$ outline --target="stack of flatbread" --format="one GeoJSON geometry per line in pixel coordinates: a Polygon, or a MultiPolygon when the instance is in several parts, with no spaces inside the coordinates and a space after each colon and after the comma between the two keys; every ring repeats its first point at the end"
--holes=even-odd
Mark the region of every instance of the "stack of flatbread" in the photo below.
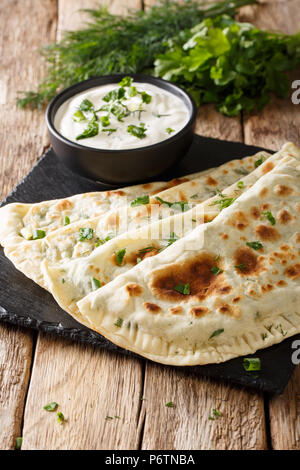
{"type": "Polygon", "coordinates": [[[61,307],[80,322],[95,330],[116,344],[160,363],[179,365],[192,365],[222,362],[234,357],[252,353],[300,332],[300,149],[290,142],[272,156],[264,152],[238,160],[232,160],[216,168],[168,182],[149,183],[114,191],[80,194],[64,199],[31,204],[9,204],[0,209],[0,240],[5,254],[20,271],[51,293],[61,307]]]}

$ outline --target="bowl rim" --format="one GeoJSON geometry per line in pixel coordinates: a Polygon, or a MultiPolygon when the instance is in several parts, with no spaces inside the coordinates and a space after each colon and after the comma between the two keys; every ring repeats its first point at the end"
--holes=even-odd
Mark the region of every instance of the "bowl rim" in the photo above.
{"type": "Polygon", "coordinates": [[[56,139],[60,140],[63,144],[71,146],[80,151],[88,151],[96,153],[118,154],[127,153],[137,153],[142,151],[154,149],[163,145],[174,142],[182,137],[190,126],[194,124],[198,110],[196,103],[189,93],[178,85],[158,77],[154,77],[150,75],[130,73],[126,74],[122,73],[110,74],[94,77],[74,84],[64,89],[55,96],[50,102],[47,107],[45,115],[48,130],[56,139]],[[155,85],[160,88],[162,88],[180,98],[184,103],[184,98],[190,105],[190,107],[185,104],[190,115],[188,121],[180,131],[174,135],[153,144],[141,147],[125,149],[109,149],[86,146],[70,140],[61,134],[54,125],[54,118],[60,106],[67,100],[85,90],[96,87],[99,80],[104,80],[104,84],[117,83],[127,76],[132,77],[135,81],[143,83],[149,83],[155,85]],[[62,100],[52,118],[53,111],[59,100],[62,100]],[[92,82],[95,85],[89,86],[92,82]]]}

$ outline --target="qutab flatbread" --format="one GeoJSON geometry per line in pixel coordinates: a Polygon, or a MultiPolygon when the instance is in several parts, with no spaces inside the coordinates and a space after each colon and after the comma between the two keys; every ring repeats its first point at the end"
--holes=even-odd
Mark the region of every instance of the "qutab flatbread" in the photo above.
{"type": "MultiPolygon", "coordinates": [[[[77,220],[62,228],[62,215],[55,210],[56,204],[72,203],[71,199],[58,201],[48,201],[30,207],[30,212],[34,211],[40,214],[42,205],[49,206],[50,220],[54,219],[54,226],[45,225],[50,229],[48,235],[36,240],[25,240],[20,233],[23,229],[28,229],[28,225],[24,224],[25,217],[19,217],[20,209],[16,209],[16,204],[3,207],[4,219],[7,228],[2,227],[3,241],[5,255],[11,260],[16,268],[43,287],[52,290],[48,286],[41,268],[42,261],[46,260],[48,264],[54,266],[66,263],[71,260],[85,258],[102,245],[106,244],[111,238],[116,237],[130,230],[135,230],[150,223],[154,220],[162,219],[189,209],[191,204],[203,201],[216,193],[216,184],[222,189],[242,176],[254,169],[258,161],[263,167],[270,156],[264,152],[238,160],[230,161],[218,168],[184,177],[170,182],[161,186],[162,192],[157,193],[152,184],[143,185],[144,192],[151,189],[156,195],[145,194],[134,197],[135,190],[128,188],[127,193],[121,200],[117,197],[117,207],[102,213],[98,217],[81,218],[74,209],[73,221],[77,216],[77,220]],[[183,192],[188,201],[176,201],[177,194],[183,192]],[[124,198],[129,199],[128,194],[133,198],[128,206],[124,204],[124,198]],[[176,186],[184,188],[178,191],[176,186]],[[17,214],[14,219],[15,209],[17,214]]],[[[96,193],[97,198],[103,198],[103,205],[107,204],[112,205],[112,193],[96,193]],[[110,200],[105,204],[105,194],[110,200]]],[[[90,194],[73,196],[75,206],[82,206],[82,201],[86,201],[90,194]]],[[[92,286],[89,282],[83,284],[91,290],[92,286]]],[[[73,298],[78,299],[82,292],[82,286],[78,295],[73,298]]],[[[91,193],[90,197],[93,202],[94,197],[91,193]]]]}
{"type": "MultiPolygon", "coordinates": [[[[61,307],[76,317],[78,313],[77,302],[86,295],[111,281],[121,274],[148,258],[156,255],[181,238],[186,236],[200,224],[212,221],[220,212],[223,206],[232,202],[255,183],[259,178],[281,162],[291,160],[290,152],[293,148],[287,144],[285,148],[265,161],[249,174],[237,182],[221,191],[216,195],[200,204],[196,204],[191,210],[157,221],[136,230],[127,232],[98,247],[87,256],[60,263],[52,263],[45,259],[42,263],[42,272],[50,291],[61,307]]],[[[236,221],[237,225],[241,225],[243,221],[241,217],[236,221]]]]}
{"type": "Polygon", "coordinates": [[[251,353],[279,342],[288,337],[300,332],[300,166],[299,162],[300,150],[289,144],[284,149],[297,158],[291,158],[274,167],[228,207],[223,209],[211,223],[200,225],[188,235],[155,256],[147,259],[111,282],[87,296],[77,304],[81,314],[86,317],[94,329],[118,345],[158,362],[176,365],[192,365],[222,362],[234,357],[251,353]]]}

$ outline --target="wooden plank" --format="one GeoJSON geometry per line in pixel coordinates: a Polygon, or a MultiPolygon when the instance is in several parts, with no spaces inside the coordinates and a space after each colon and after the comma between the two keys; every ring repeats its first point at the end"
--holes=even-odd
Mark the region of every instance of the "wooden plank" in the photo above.
{"type": "MultiPolygon", "coordinates": [[[[143,380],[143,361],[134,360],[80,345],[76,345],[59,339],[53,339],[41,334],[37,344],[33,372],[30,385],[24,418],[23,449],[133,449],[138,447],[139,439],[139,415],[141,404],[140,398],[143,380]],[[63,426],[58,425],[55,414],[45,412],[42,407],[50,401],[57,401],[60,405],[60,409],[69,421],[63,426]],[[106,420],[107,415],[121,417],[106,420]]],[[[59,0],[59,8],[58,37],[61,37],[61,30],[70,30],[81,25],[83,16],[74,12],[74,2],[70,0],[59,0]]],[[[127,1],[123,0],[109,2],[109,10],[115,13],[124,13],[127,9],[142,6],[138,0],[127,1]]],[[[88,0],[76,1],[76,8],[93,8],[100,1],[88,0]]],[[[105,0],[101,4],[108,4],[105,0]]]]}
{"type": "Polygon", "coordinates": [[[266,449],[266,443],[264,419],[263,401],[260,394],[195,376],[190,374],[158,365],[147,363],[146,376],[144,389],[142,413],[145,420],[145,425],[142,445],[143,449],[190,450],[225,449],[266,449]],[[209,420],[213,408],[217,409],[223,414],[218,420],[209,420]],[[171,400],[174,404],[174,409],[164,406],[171,400]]]}
{"type": "Polygon", "coordinates": [[[23,415],[24,402],[29,380],[30,370],[32,359],[32,344],[33,342],[32,333],[12,326],[2,324],[0,328],[0,420],[1,424],[0,431],[0,450],[14,449],[17,436],[21,436],[21,426],[23,415]]]}
{"type": "Polygon", "coordinates": [[[139,440],[138,423],[141,403],[142,383],[142,372],[141,361],[108,352],[101,351],[91,347],[47,336],[41,334],[38,340],[34,364],[25,412],[22,449],[41,449],[45,450],[72,449],[76,450],[127,449],[137,449],[139,440]],[[67,421],[61,425],[57,422],[56,412],[47,412],[42,408],[47,404],[54,401],[60,405],[57,411],[62,411],[67,421]]]}
{"type": "MultiPolygon", "coordinates": [[[[266,438],[263,395],[236,387],[219,383],[169,369],[147,363],[145,378],[144,395],[147,399],[143,401],[142,412],[142,418],[145,423],[142,444],[142,449],[263,449],[267,447],[266,438]],[[224,415],[219,420],[211,421],[208,417],[212,408],[219,408],[224,415]],[[173,408],[165,407],[165,403],[173,400],[177,407],[173,408]]],[[[235,141],[242,141],[242,127],[240,118],[227,118],[216,111],[213,105],[200,107],[197,121],[196,132],[203,135],[235,141]]],[[[151,0],[147,0],[147,5],[151,4],[151,0]]]]}
{"type": "Polygon", "coordinates": [[[300,450],[300,368],[298,365],[284,393],[280,396],[271,397],[269,404],[270,426],[272,447],[277,450],[300,450]]]}
{"type": "MultiPolygon", "coordinates": [[[[274,98],[261,113],[244,117],[244,127],[245,143],[260,146],[271,149],[278,150],[284,142],[291,140],[300,145],[300,119],[299,106],[293,104],[291,99],[280,99],[274,98]]],[[[241,19],[251,22],[263,29],[281,31],[290,34],[297,32],[299,30],[300,16],[299,0],[264,0],[259,6],[244,8],[241,19]]],[[[300,73],[300,68],[295,72],[290,75],[291,79],[299,79],[300,73]]]]}
{"type": "MultiPolygon", "coordinates": [[[[300,145],[300,120],[299,105],[295,105],[288,99],[284,100],[275,99],[258,115],[252,115],[244,119],[245,138],[247,143],[263,146],[269,148],[278,149],[285,141],[291,140],[300,145]]],[[[300,397],[299,393],[300,381],[300,368],[297,367],[291,380],[283,396],[271,398],[269,405],[271,444],[274,449],[300,449],[300,397]]],[[[298,31],[300,22],[299,0],[289,0],[285,1],[275,0],[267,0],[257,7],[244,11],[244,20],[251,21],[261,28],[278,30],[291,34],[298,31]]],[[[290,76],[296,79],[300,78],[300,69],[290,76]]]]}
{"type": "MultiPolygon", "coordinates": [[[[48,143],[44,121],[43,114],[35,111],[19,111],[16,107],[16,98],[18,90],[32,89],[42,77],[44,69],[35,50],[43,43],[54,39],[56,27],[56,0],[46,0],[39,2],[32,0],[2,0],[0,12],[0,109],[2,118],[0,134],[0,178],[1,182],[0,193],[1,199],[6,196],[20,178],[24,176],[43,152],[48,143]]],[[[15,438],[21,434],[21,426],[25,396],[28,384],[32,351],[32,332],[8,326],[1,324],[0,332],[0,449],[13,449],[15,445],[15,438]]]]}

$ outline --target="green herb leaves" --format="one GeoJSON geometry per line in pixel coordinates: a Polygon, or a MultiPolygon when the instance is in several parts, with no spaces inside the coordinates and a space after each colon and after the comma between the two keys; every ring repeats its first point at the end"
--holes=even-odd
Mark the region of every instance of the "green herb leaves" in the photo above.
{"type": "Polygon", "coordinates": [[[136,206],[149,204],[150,200],[150,199],[149,195],[146,195],[138,197],[131,202],[131,207],[136,207],[136,206]]]}
{"type": "Polygon", "coordinates": [[[44,409],[44,410],[53,412],[54,411],[57,409],[58,405],[56,402],[52,402],[48,404],[43,407],[44,409]]]}
{"type": "Polygon", "coordinates": [[[57,420],[59,424],[63,424],[65,422],[65,418],[62,412],[58,412],[57,415],[57,420]]]}
{"type": "Polygon", "coordinates": [[[263,246],[261,242],[257,241],[252,241],[254,242],[246,242],[246,245],[254,250],[258,250],[262,248],[263,246]]]}
{"type": "Polygon", "coordinates": [[[171,401],[169,402],[168,402],[164,405],[169,408],[174,408],[175,406],[173,402],[171,401]]]}
{"type": "Polygon", "coordinates": [[[76,137],[76,140],[80,140],[96,136],[99,132],[99,125],[96,119],[94,117],[88,124],[84,131],[76,137]]]}
{"type": "Polygon", "coordinates": [[[276,220],[270,211],[266,211],[261,213],[262,217],[266,217],[271,224],[271,225],[275,225],[276,224],[276,220]]]}
{"type": "Polygon", "coordinates": [[[173,134],[171,133],[175,132],[175,130],[169,127],[165,129],[167,130],[165,131],[169,134],[173,134]]]}
{"type": "Polygon", "coordinates": [[[93,277],[91,282],[92,284],[92,289],[95,290],[99,289],[101,286],[101,282],[100,280],[93,277]]]}
{"type": "Polygon", "coordinates": [[[84,228],[80,228],[79,231],[79,241],[87,241],[92,239],[94,235],[94,231],[92,228],[86,227],[84,228]]]}
{"type": "Polygon", "coordinates": [[[215,275],[221,274],[223,271],[222,269],[217,266],[214,266],[211,268],[211,272],[215,275]]]}
{"type": "Polygon", "coordinates": [[[155,75],[181,84],[192,94],[198,104],[207,103],[216,103],[218,111],[229,116],[235,116],[242,111],[247,113],[255,109],[261,110],[268,102],[273,92],[280,97],[288,96],[289,84],[284,71],[295,67],[300,61],[300,38],[299,33],[293,36],[263,31],[247,23],[241,23],[225,15],[212,18],[207,18],[188,32],[170,42],[169,49],[158,55],[155,61],[155,75]]]}
{"type": "MultiPolygon", "coordinates": [[[[203,18],[225,13],[233,17],[239,7],[248,4],[253,4],[256,0],[237,0],[217,2],[216,5],[207,5],[195,0],[191,0],[187,2],[178,2],[163,1],[143,12],[139,10],[132,10],[128,16],[111,15],[107,9],[102,7],[88,10],[89,19],[84,29],[66,32],[60,42],[44,47],[42,52],[47,66],[47,72],[45,78],[36,91],[24,93],[18,101],[19,106],[41,107],[56,95],[58,91],[73,84],[92,77],[115,73],[121,73],[125,74],[142,72],[153,67],[154,57],[165,52],[167,41],[175,36],[185,37],[185,31],[199,23],[203,18]]],[[[294,39],[294,44],[289,44],[290,52],[284,65],[289,65],[289,58],[296,50],[297,43],[294,39]]],[[[121,87],[129,89],[131,85],[131,79],[125,76],[120,83],[121,87]]],[[[193,73],[198,73],[198,69],[190,75],[193,79],[193,73]]],[[[283,51],[287,48],[284,44],[283,51]]],[[[183,63],[179,62],[180,68],[183,63]]]]}
{"type": "Polygon", "coordinates": [[[81,103],[79,107],[79,109],[81,112],[90,111],[94,109],[93,106],[93,105],[88,99],[84,99],[81,103]]]}
{"type": "Polygon", "coordinates": [[[119,250],[116,254],[116,263],[120,266],[122,265],[126,251],[126,249],[123,249],[119,250]]]}
{"type": "Polygon", "coordinates": [[[141,122],[140,126],[132,125],[128,125],[127,130],[127,132],[140,139],[142,139],[146,137],[146,131],[145,124],[141,122]]]}
{"type": "Polygon", "coordinates": [[[212,203],[211,205],[219,205],[220,212],[221,211],[230,206],[236,199],[237,198],[231,197],[227,197],[220,193],[220,199],[217,200],[212,203]]]}
{"type": "Polygon", "coordinates": [[[166,201],[161,198],[157,196],[157,197],[154,198],[159,201],[162,204],[166,205],[171,208],[175,210],[179,209],[178,208],[183,212],[187,211],[190,207],[188,205],[187,201],[170,202],[166,201]]]}
{"type": "Polygon", "coordinates": [[[123,319],[120,317],[119,317],[114,324],[116,326],[119,328],[121,328],[123,324],[123,319]]]}
{"type": "Polygon", "coordinates": [[[180,283],[174,287],[174,290],[180,293],[181,294],[185,295],[189,295],[190,293],[190,285],[189,283],[183,284],[185,283],[180,283]]]}
{"type": "Polygon", "coordinates": [[[224,331],[223,327],[222,329],[215,330],[211,335],[209,338],[210,339],[214,338],[214,337],[219,335],[224,332],[224,331]]]}
{"type": "Polygon", "coordinates": [[[221,417],[222,416],[222,412],[220,410],[213,408],[212,409],[211,414],[208,419],[211,420],[215,420],[221,417]]]}
{"type": "Polygon", "coordinates": [[[255,168],[257,168],[265,161],[265,157],[263,155],[262,157],[257,160],[256,160],[254,164],[255,168]]]}
{"type": "Polygon", "coordinates": [[[32,239],[35,240],[44,238],[46,236],[46,232],[40,229],[36,229],[34,230],[33,231],[33,235],[32,239]]]}
{"type": "Polygon", "coordinates": [[[243,361],[243,366],[246,371],[260,371],[261,369],[261,362],[259,358],[244,358],[243,361]]]}

